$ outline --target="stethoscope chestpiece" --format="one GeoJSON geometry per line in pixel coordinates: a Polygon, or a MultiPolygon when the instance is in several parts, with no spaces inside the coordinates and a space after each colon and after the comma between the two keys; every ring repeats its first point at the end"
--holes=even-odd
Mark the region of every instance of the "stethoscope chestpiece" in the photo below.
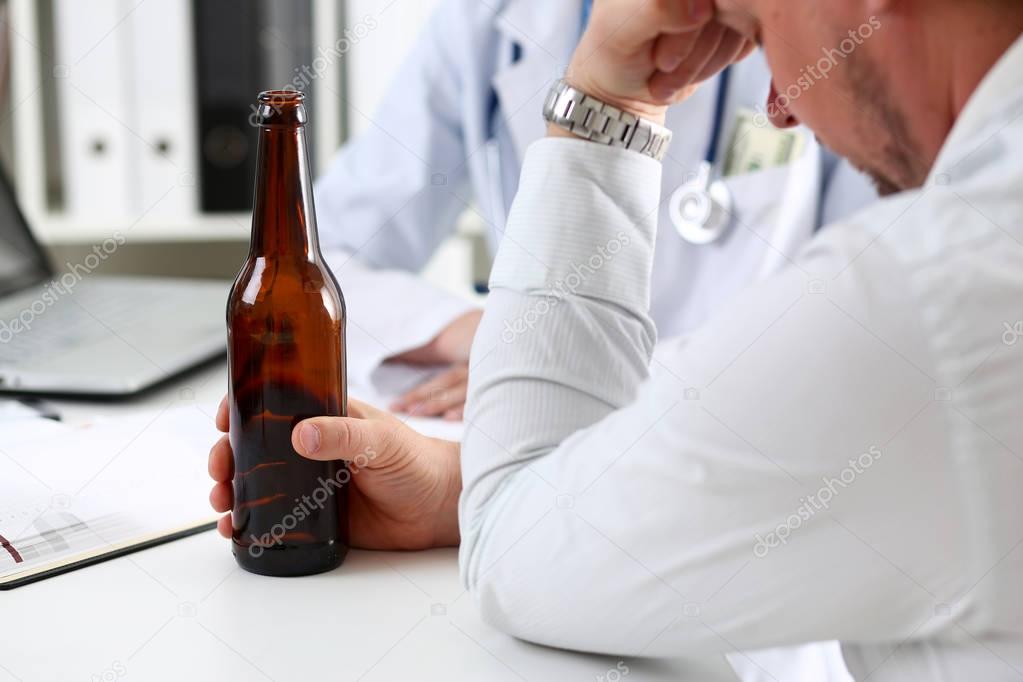
{"type": "Polygon", "coordinates": [[[669,216],[677,231],[682,238],[695,245],[703,245],[718,241],[730,227],[733,208],[731,193],[725,183],[719,179],[711,181],[712,165],[703,161],[695,179],[678,187],[672,195],[669,202],[669,216]]]}

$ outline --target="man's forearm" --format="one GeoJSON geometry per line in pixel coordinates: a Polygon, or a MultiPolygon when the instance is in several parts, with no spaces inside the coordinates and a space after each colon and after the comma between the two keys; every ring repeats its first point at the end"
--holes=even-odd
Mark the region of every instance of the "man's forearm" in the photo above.
{"type": "MultiPolygon", "coordinates": [[[[534,145],[527,156],[522,183],[491,280],[492,290],[473,350],[466,434],[463,443],[463,492],[460,510],[463,578],[471,589],[528,521],[545,511],[541,505],[506,509],[502,498],[515,486],[535,486],[549,506],[559,492],[549,490],[531,463],[541,459],[575,432],[587,428],[633,400],[638,386],[646,377],[655,339],[654,327],[646,314],[660,184],[660,164],[635,152],[613,149],[577,139],[547,139],[534,145]]],[[[592,459],[586,467],[602,466],[592,459]]]]}

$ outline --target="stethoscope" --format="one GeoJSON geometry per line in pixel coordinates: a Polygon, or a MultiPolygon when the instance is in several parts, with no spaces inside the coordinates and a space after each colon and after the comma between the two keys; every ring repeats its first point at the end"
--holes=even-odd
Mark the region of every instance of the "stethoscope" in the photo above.
{"type": "Polygon", "coordinates": [[[704,158],[700,164],[695,178],[679,186],[672,195],[669,202],[669,216],[677,232],[684,240],[696,245],[710,244],[718,240],[728,231],[733,219],[733,198],[730,190],[721,177],[715,177],[717,161],[719,156],[731,67],[727,67],[721,74],[719,78],[712,132],[704,158]]]}

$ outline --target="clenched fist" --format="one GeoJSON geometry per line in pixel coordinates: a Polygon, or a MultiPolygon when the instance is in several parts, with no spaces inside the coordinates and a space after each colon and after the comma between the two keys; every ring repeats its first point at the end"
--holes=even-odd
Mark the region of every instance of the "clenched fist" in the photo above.
{"type": "Polygon", "coordinates": [[[588,29],[575,52],[566,76],[571,85],[599,99],[637,115],[663,123],[665,108],[688,97],[699,83],[713,76],[729,65],[746,57],[754,47],[752,40],[717,20],[714,0],[596,0],[588,29]]]}

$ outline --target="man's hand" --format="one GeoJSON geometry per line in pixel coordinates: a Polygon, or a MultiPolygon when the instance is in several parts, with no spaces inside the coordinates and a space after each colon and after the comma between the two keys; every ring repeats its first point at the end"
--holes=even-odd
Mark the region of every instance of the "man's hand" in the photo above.
{"type": "Polygon", "coordinates": [[[394,412],[404,412],[415,416],[438,417],[456,421],[462,418],[467,390],[468,374],[468,360],[472,343],[483,312],[478,310],[467,313],[450,323],[427,345],[394,357],[391,361],[422,365],[451,365],[449,369],[398,398],[390,407],[394,412]]]}
{"type": "Polygon", "coordinates": [[[697,85],[750,53],[755,46],[743,36],[715,20],[715,0],[601,0],[595,3],[590,23],[573,57],[566,76],[571,85],[606,102],[642,117],[663,123],[665,108],[688,97],[697,85]]]}
{"type": "MultiPolygon", "coordinates": [[[[354,547],[387,550],[412,550],[459,545],[457,510],[458,498],[461,491],[460,449],[457,443],[426,437],[406,426],[392,416],[352,399],[349,403],[349,417],[320,417],[303,420],[292,432],[292,445],[301,456],[316,460],[346,460],[352,469],[350,496],[351,543],[354,547]]],[[[229,512],[233,506],[233,454],[226,434],[210,449],[209,472],[215,483],[210,495],[211,506],[218,512],[229,512]]],[[[216,420],[218,430],[228,431],[227,399],[221,403],[216,420]]],[[[225,538],[232,535],[231,515],[220,519],[218,530],[225,538]]]]}

